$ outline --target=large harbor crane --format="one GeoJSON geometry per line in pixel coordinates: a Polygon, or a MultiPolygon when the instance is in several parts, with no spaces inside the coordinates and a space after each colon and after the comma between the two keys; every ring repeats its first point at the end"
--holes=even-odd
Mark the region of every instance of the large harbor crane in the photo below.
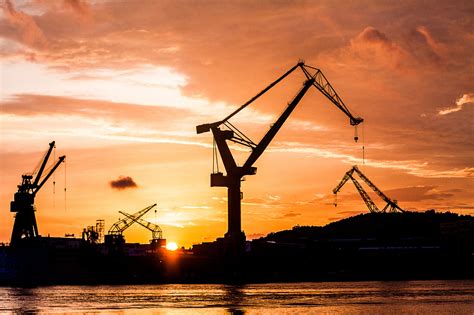
{"type": "MultiPolygon", "coordinates": [[[[370,212],[386,212],[388,208],[390,212],[394,212],[399,211],[404,212],[404,210],[399,207],[396,201],[389,198],[379,189],[361,172],[357,166],[353,166],[344,176],[340,183],[338,185],[333,191],[337,199],[337,194],[347,181],[351,179],[362,198],[366,204],[370,212]],[[377,194],[380,198],[386,202],[385,206],[381,211],[375,204],[357,180],[353,176],[354,172],[377,194]]],[[[336,207],[338,202],[335,202],[336,207]]]]}
{"type": "MultiPolygon", "coordinates": [[[[348,117],[351,125],[356,126],[364,120],[359,117],[354,117],[321,71],[322,70],[306,65],[303,61],[299,61],[298,63],[264,89],[259,93],[222,120],[213,123],[200,125],[195,128],[198,134],[211,131],[213,135],[215,145],[217,148],[226,171],[226,175],[218,171],[211,174],[210,183],[210,187],[227,187],[228,193],[228,230],[225,237],[233,248],[241,248],[245,240],[245,235],[241,229],[241,182],[243,177],[247,175],[255,175],[257,169],[253,165],[262,154],[300,101],[312,85],[325,96],[348,117]],[[254,142],[229,122],[229,119],[245,108],[268,91],[298,68],[302,70],[306,78],[302,88],[294,98],[288,105],[282,114],[263,137],[258,144],[254,142]],[[252,152],[242,166],[238,166],[232,154],[227,141],[229,141],[249,147],[252,152]],[[225,126],[225,130],[220,128],[225,126]]],[[[357,142],[357,135],[355,138],[357,142]]]]}
{"type": "MultiPolygon", "coordinates": [[[[143,209],[131,215],[134,219],[127,217],[123,218],[114,223],[109,230],[107,235],[105,237],[105,242],[108,244],[117,244],[124,243],[123,232],[127,229],[134,223],[135,223],[137,218],[138,220],[157,205],[156,203],[143,209]]],[[[120,210],[119,212],[123,214],[120,210]]]]}
{"type": "Polygon", "coordinates": [[[152,223],[141,218],[138,218],[125,212],[119,211],[121,214],[132,220],[152,232],[152,238],[151,242],[152,244],[157,243],[162,243],[163,241],[162,231],[160,227],[156,224],[152,223]]]}
{"type": "Polygon", "coordinates": [[[18,187],[18,191],[14,195],[14,199],[10,205],[10,211],[16,213],[11,238],[11,245],[16,246],[21,239],[33,239],[38,237],[39,235],[35,214],[35,207],[34,203],[36,195],[43,186],[63,161],[65,160],[65,156],[60,156],[56,162],[46,171],[46,175],[43,177],[48,160],[55,145],[55,141],[49,143],[49,148],[45,154],[38,170],[31,173],[23,174],[21,183],[18,187]]]}

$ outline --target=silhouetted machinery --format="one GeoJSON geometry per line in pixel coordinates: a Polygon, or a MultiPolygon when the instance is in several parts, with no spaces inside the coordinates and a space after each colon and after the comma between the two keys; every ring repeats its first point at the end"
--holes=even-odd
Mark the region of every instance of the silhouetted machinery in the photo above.
{"type": "MultiPolygon", "coordinates": [[[[210,187],[227,187],[228,193],[228,229],[224,239],[231,246],[231,250],[235,255],[242,251],[245,239],[245,235],[241,228],[241,182],[243,177],[247,175],[255,175],[257,169],[253,165],[265,150],[289,116],[311,86],[315,87],[345,114],[349,117],[350,124],[357,127],[364,119],[354,117],[323,74],[319,69],[306,65],[301,60],[297,64],[263,90],[221,121],[197,126],[195,131],[199,134],[211,131],[214,138],[214,156],[217,158],[216,145],[226,171],[226,175],[218,171],[211,174],[210,187]],[[228,121],[231,118],[260,97],[298,68],[302,70],[306,78],[302,88],[289,104],[282,114],[271,127],[258,144],[254,142],[228,121]],[[252,151],[243,166],[238,166],[232,154],[227,141],[231,141],[235,143],[249,147],[252,151]]],[[[356,134],[354,140],[358,139],[356,134]]]]}
{"type": "Polygon", "coordinates": [[[163,247],[166,246],[166,241],[167,240],[163,239],[162,232],[161,228],[156,224],[152,223],[141,218],[137,218],[132,215],[126,213],[121,211],[119,211],[121,214],[132,220],[147,229],[152,232],[152,238],[150,242],[152,244],[163,247]]]}
{"type": "Polygon", "coordinates": [[[112,246],[120,246],[124,244],[125,240],[123,236],[123,232],[139,219],[158,204],[154,204],[147,207],[131,215],[130,217],[127,216],[114,223],[109,230],[107,235],[105,235],[105,244],[112,246]]]}
{"type": "Polygon", "coordinates": [[[101,243],[104,241],[104,237],[105,221],[101,219],[98,219],[95,226],[87,226],[87,227],[83,229],[82,235],[82,239],[88,243],[97,244],[97,243],[101,243]]]}
{"type": "Polygon", "coordinates": [[[36,195],[60,164],[65,160],[65,156],[61,156],[50,168],[46,170],[46,175],[42,178],[43,172],[45,172],[45,167],[55,145],[54,141],[49,144],[49,148],[46,153],[40,165],[39,169],[27,174],[22,174],[22,183],[18,186],[18,190],[14,195],[14,199],[10,205],[10,211],[16,213],[11,238],[11,245],[16,246],[21,239],[33,239],[38,237],[39,235],[35,214],[35,207],[34,203],[36,195]]]}
{"type": "Polygon", "coordinates": [[[359,193],[367,206],[370,212],[386,212],[388,208],[390,212],[394,212],[399,211],[404,212],[404,210],[399,207],[396,200],[392,200],[389,198],[379,189],[361,172],[357,166],[353,166],[344,176],[340,183],[338,185],[333,191],[336,197],[335,206],[337,206],[337,194],[344,184],[350,179],[352,180],[359,193]],[[381,210],[378,208],[357,180],[356,180],[353,175],[355,173],[382,199],[386,202],[385,207],[381,210]]]}

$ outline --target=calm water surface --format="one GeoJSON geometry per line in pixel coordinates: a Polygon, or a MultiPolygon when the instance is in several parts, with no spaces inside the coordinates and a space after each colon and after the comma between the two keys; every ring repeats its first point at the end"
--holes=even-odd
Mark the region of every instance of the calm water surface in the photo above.
{"type": "Polygon", "coordinates": [[[122,286],[58,286],[31,288],[0,288],[0,313],[64,313],[139,314],[143,313],[166,314],[334,314],[474,314],[474,280],[468,281],[417,281],[395,282],[345,282],[233,285],[144,285],[122,286]]]}

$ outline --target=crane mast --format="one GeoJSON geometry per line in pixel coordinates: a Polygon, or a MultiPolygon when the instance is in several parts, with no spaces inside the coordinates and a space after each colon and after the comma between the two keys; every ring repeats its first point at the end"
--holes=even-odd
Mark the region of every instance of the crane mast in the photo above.
{"type": "MultiPolygon", "coordinates": [[[[399,211],[404,212],[404,210],[399,207],[396,201],[389,198],[368,179],[360,170],[357,166],[353,166],[344,176],[340,183],[333,189],[333,193],[337,196],[337,194],[347,181],[351,179],[362,198],[366,204],[370,212],[386,212],[389,208],[389,212],[394,212],[399,211]],[[354,172],[377,194],[380,198],[387,203],[381,211],[379,209],[372,200],[367,193],[360,184],[353,176],[354,172]]],[[[337,203],[334,204],[337,205],[337,203]]]]}
{"type": "Polygon", "coordinates": [[[233,254],[241,250],[245,240],[245,235],[241,229],[241,182],[243,177],[247,175],[255,175],[257,169],[253,165],[263,153],[290,115],[309,89],[313,86],[329,99],[344,113],[348,116],[351,125],[356,126],[364,121],[362,118],[353,116],[319,69],[305,65],[304,61],[299,61],[298,63],[256,95],[249,100],[232,113],[222,120],[214,123],[199,125],[195,128],[198,134],[211,131],[226,172],[225,176],[222,172],[212,173],[210,179],[210,187],[227,187],[228,193],[228,229],[224,239],[229,243],[233,254]],[[306,77],[302,87],[298,93],[288,105],[282,114],[271,127],[269,131],[265,134],[258,144],[255,143],[228,121],[232,117],[245,108],[280,82],[298,68],[300,68],[306,77]],[[238,166],[226,141],[231,141],[251,148],[251,153],[242,166],[238,166]],[[228,129],[221,129],[221,125],[227,128],[228,129]]]}
{"type": "Polygon", "coordinates": [[[18,190],[14,195],[14,199],[10,204],[10,211],[16,213],[11,238],[12,247],[16,245],[23,239],[31,239],[39,237],[39,235],[35,213],[35,208],[34,204],[35,196],[59,166],[65,159],[65,156],[60,156],[56,162],[53,165],[44,178],[42,176],[52,151],[55,146],[55,140],[49,144],[49,147],[41,163],[41,165],[37,173],[25,174],[22,175],[22,181],[20,185],[18,185],[18,190]]]}

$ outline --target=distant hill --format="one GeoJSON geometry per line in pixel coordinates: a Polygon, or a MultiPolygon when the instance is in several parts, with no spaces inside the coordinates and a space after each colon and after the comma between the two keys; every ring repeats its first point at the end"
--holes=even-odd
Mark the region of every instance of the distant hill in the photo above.
{"type": "Polygon", "coordinates": [[[351,217],[323,226],[296,226],[291,229],[268,234],[267,236],[251,242],[248,256],[251,263],[252,277],[259,277],[267,281],[276,281],[334,280],[427,279],[474,279],[474,217],[447,212],[443,213],[430,210],[425,212],[379,213],[367,213],[351,217]]]}
{"type": "Polygon", "coordinates": [[[264,241],[268,241],[280,243],[297,243],[320,240],[337,239],[369,239],[384,240],[388,241],[392,240],[411,239],[440,240],[443,236],[453,234],[461,234],[465,237],[474,239],[474,217],[469,215],[460,215],[455,213],[445,212],[443,213],[430,210],[425,212],[383,213],[370,213],[362,214],[337,221],[322,227],[318,226],[295,226],[291,230],[287,230],[271,233],[264,237],[257,240],[259,242],[264,241]]]}

